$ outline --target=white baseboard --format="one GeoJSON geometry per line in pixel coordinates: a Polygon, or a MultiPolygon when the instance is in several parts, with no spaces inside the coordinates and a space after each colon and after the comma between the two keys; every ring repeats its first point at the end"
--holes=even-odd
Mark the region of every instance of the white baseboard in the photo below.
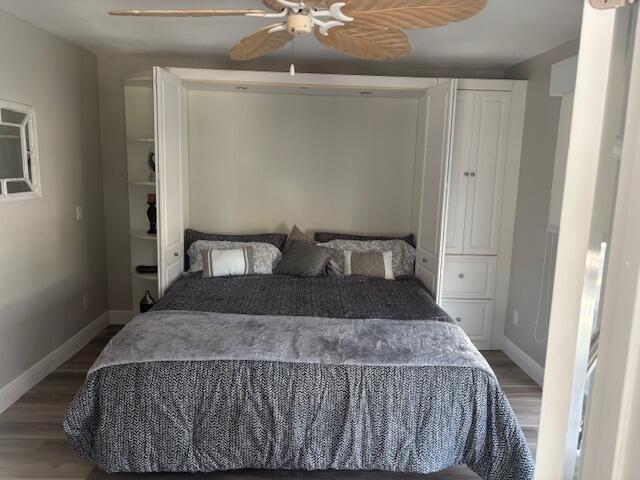
{"type": "Polygon", "coordinates": [[[22,396],[30,390],[47,376],[80,350],[109,324],[109,316],[108,312],[104,312],[95,320],[81,330],[59,347],[40,360],[8,384],[0,389],[0,414],[4,411],[22,396]]]}
{"type": "Polygon", "coordinates": [[[502,343],[502,350],[511,360],[534,380],[538,385],[542,386],[544,377],[544,368],[540,365],[532,358],[505,336],[502,343]]]}
{"type": "Polygon", "coordinates": [[[112,325],[124,325],[130,321],[135,315],[133,310],[109,310],[109,323],[112,325]]]}

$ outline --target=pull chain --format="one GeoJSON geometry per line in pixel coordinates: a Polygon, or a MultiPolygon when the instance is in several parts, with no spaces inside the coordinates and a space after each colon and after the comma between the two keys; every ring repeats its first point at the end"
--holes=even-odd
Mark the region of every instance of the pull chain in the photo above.
{"type": "Polygon", "coordinates": [[[296,70],[295,72],[294,57],[294,39],[292,39],[291,42],[291,63],[290,67],[289,72],[292,77],[295,76],[296,70]]]}

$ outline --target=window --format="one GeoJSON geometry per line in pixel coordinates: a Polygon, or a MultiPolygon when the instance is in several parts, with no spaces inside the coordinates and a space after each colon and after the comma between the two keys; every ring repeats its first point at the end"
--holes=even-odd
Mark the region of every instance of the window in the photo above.
{"type": "Polygon", "coordinates": [[[40,189],[35,116],[35,109],[28,106],[0,100],[0,201],[8,199],[32,198],[40,196],[40,189]]]}

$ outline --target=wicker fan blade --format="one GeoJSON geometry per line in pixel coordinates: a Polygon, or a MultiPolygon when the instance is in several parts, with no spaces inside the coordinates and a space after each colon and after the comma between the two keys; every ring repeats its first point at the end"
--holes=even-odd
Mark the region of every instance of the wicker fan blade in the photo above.
{"type": "Polygon", "coordinates": [[[366,25],[353,23],[345,26],[331,29],[328,36],[324,36],[316,29],[315,34],[317,39],[326,46],[354,57],[370,60],[389,60],[404,57],[410,53],[411,48],[406,36],[401,30],[392,28],[382,29],[366,25]]]}
{"type": "Polygon", "coordinates": [[[358,22],[381,28],[418,29],[436,27],[445,25],[466,19],[476,14],[485,7],[487,0],[346,0],[346,6],[342,9],[345,14],[352,17],[358,22]]]}
{"type": "Polygon", "coordinates": [[[244,38],[234,47],[230,53],[230,58],[234,60],[244,61],[254,59],[277,50],[287,44],[293,38],[287,30],[270,33],[268,32],[277,24],[265,27],[250,35],[244,38]]]}
{"type": "MultiPolygon", "coordinates": [[[[306,6],[310,7],[323,8],[327,8],[333,3],[341,0],[305,0],[304,2],[306,6]]],[[[269,8],[276,11],[281,11],[284,7],[280,3],[275,0],[263,0],[263,3],[269,8]]]]}
{"type": "Polygon", "coordinates": [[[108,15],[119,16],[157,17],[201,17],[224,16],[244,16],[254,14],[261,14],[266,13],[264,10],[254,9],[232,10],[234,9],[198,9],[194,10],[124,10],[110,11],[108,15]]]}

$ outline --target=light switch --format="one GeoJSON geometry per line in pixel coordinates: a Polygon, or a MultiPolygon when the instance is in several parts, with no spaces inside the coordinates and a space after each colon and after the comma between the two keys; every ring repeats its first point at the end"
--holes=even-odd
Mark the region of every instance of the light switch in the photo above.
{"type": "Polygon", "coordinates": [[[516,326],[519,324],[519,312],[516,310],[514,310],[513,313],[512,323],[516,326]]]}
{"type": "Polygon", "coordinates": [[[83,214],[82,213],[82,206],[76,206],[76,220],[81,222],[83,214]]]}

